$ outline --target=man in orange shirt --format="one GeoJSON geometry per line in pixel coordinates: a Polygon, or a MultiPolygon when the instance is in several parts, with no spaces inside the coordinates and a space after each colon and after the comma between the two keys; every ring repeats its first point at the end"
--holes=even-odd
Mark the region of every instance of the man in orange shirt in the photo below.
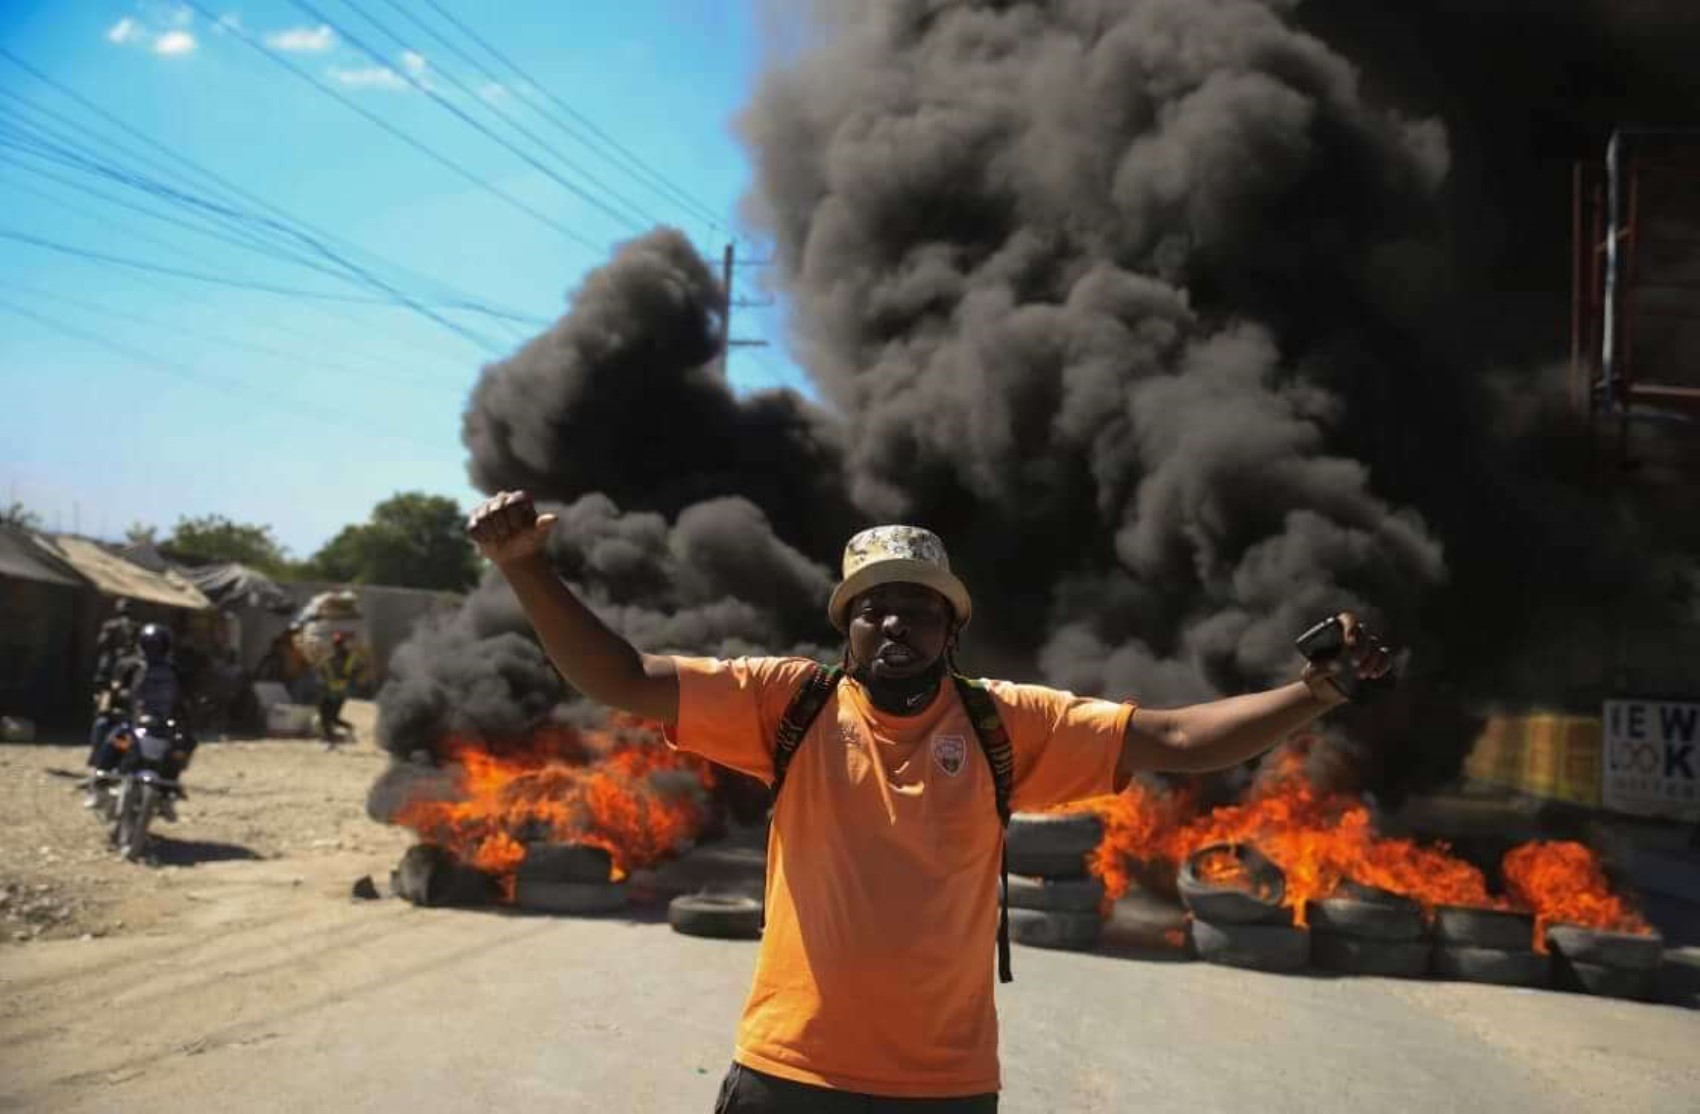
{"type": "MultiPolygon", "coordinates": [[[[784,773],[769,844],[766,922],[756,972],[716,1114],[907,1110],[995,1112],[1000,1081],[990,945],[997,933],[1001,830],[991,769],[949,673],[957,638],[972,616],[972,600],[935,535],[913,526],[883,526],[852,537],[827,615],[846,638],[845,676],[824,699],[784,773]]],[[[472,538],[511,583],[549,655],[568,682],[593,700],[664,724],[671,744],[770,782],[775,778],[775,740],[794,697],[816,672],[813,662],[792,658],[706,659],[643,654],[603,624],[560,580],[542,554],[554,515],[540,515],[523,492],[506,492],[481,504],[468,523],[472,538]]],[[[1299,681],[1277,689],[1171,710],[1145,709],[1032,685],[985,682],[1011,751],[1010,804],[1035,810],[1121,789],[1140,770],[1201,771],[1231,767],[1257,755],[1347,698],[1335,676],[1381,677],[1389,669],[1388,653],[1349,615],[1341,615],[1348,654],[1306,668],[1299,681]]]]}

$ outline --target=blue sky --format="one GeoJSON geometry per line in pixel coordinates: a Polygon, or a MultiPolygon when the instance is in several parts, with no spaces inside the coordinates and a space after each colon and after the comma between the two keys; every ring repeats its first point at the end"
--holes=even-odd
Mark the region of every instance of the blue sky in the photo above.
{"type": "MultiPolygon", "coordinates": [[[[764,56],[760,22],[749,6],[717,0],[219,0],[1,3],[0,114],[0,502],[19,501],[59,528],[115,538],[133,521],[169,528],[182,515],[218,514],[268,525],[300,557],[396,490],[427,490],[472,503],[458,432],[463,402],[481,367],[560,313],[569,290],[621,240],[660,221],[678,226],[715,259],[732,231],[750,168],[731,126],[764,56]],[[290,261],[273,232],[258,252],[204,232],[253,241],[253,220],[235,226],[160,187],[250,212],[258,208],[198,176],[190,161],[335,241],[337,250],[422,308],[401,306],[385,291],[290,261]],[[369,112],[472,175],[473,181],[370,122],[352,105],[369,112]],[[455,109],[505,136],[537,166],[462,122],[455,109]],[[117,125],[33,75],[28,66],[114,116],[117,125]],[[283,68],[281,58],[348,100],[346,105],[283,68]],[[471,300],[522,322],[456,307],[471,300]],[[614,139],[633,160],[586,128],[585,121],[614,139]]],[[[734,351],[730,377],[742,390],[802,382],[783,350],[777,308],[740,310],[734,331],[774,342],[770,349],[734,351]]],[[[760,246],[743,239],[739,253],[759,258],[760,246]]]]}

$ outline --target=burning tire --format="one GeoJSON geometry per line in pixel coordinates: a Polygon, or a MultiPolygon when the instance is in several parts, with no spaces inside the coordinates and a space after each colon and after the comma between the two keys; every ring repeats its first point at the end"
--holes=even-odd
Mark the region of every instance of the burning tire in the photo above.
{"type": "Polygon", "coordinates": [[[1037,878],[1014,875],[1009,878],[1009,903],[1012,909],[1064,912],[1098,913],[1104,902],[1105,890],[1103,883],[1096,878],[1037,878]]]}
{"type": "Polygon", "coordinates": [[[1102,931],[1103,922],[1097,911],[1046,911],[1011,907],[1009,912],[1011,940],[1024,945],[1049,949],[1078,951],[1090,949],[1097,943],[1102,931]]]}
{"type": "Polygon", "coordinates": [[[1663,939],[1658,934],[1640,935],[1591,929],[1573,925],[1556,924],[1548,927],[1546,937],[1550,946],[1574,963],[1610,967],[1628,971],[1652,971],[1663,963],[1663,939]]]}
{"type": "Polygon", "coordinates": [[[1214,925],[1292,925],[1292,910],[1282,905],[1285,894],[1284,876],[1279,867],[1250,846],[1218,844],[1202,848],[1187,858],[1178,875],[1176,884],[1184,904],[1196,918],[1214,925]],[[1221,873],[1211,868],[1212,860],[1231,856],[1233,883],[1210,879],[1212,875],[1221,873]]]}
{"type": "Polygon", "coordinates": [[[1535,937],[1532,914],[1459,906],[1437,906],[1435,912],[1433,932],[1438,945],[1448,948],[1471,950],[1493,950],[1513,953],[1530,951],[1535,937]]]}
{"type": "Polygon", "coordinates": [[[739,895],[680,895],[669,902],[668,921],[673,930],[682,934],[704,937],[728,939],[757,939],[761,936],[763,904],[756,899],[739,895]]]}
{"type": "Polygon", "coordinates": [[[612,857],[606,849],[580,844],[559,844],[533,843],[526,846],[525,856],[517,871],[517,879],[550,882],[574,882],[593,883],[608,882],[612,874],[612,857]]]}
{"type": "Polygon", "coordinates": [[[1354,936],[1313,929],[1311,944],[1311,960],[1316,967],[1335,973],[1368,976],[1415,978],[1423,976],[1430,968],[1433,949],[1428,940],[1399,940],[1354,936]]]}
{"type": "Polygon", "coordinates": [[[1053,878],[1079,878],[1087,874],[1086,856],[1095,850],[1103,838],[1103,822],[1097,815],[1090,813],[1017,813],[1011,819],[1006,838],[1009,869],[1014,874],[1053,878]]]}
{"type": "Polygon", "coordinates": [[[1459,981],[1534,988],[1547,987],[1552,981],[1551,957],[1528,949],[1512,950],[1456,945],[1443,945],[1435,947],[1433,955],[1433,972],[1440,977],[1459,981]]]}
{"type": "Polygon", "coordinates": [[[1310,904],[1307,913],[1310,925],[1321,932],[1360,939],[1399,942],[1423,940],[1427,930],[1420,905],[1398,895],[1365,887],[1351,887],[1345,896],[1335,896],[1310,904]]]}
{"type": "Polygon", "coordinates": [[[433,844],[418,844],[408,848],[391,876],[391,891],[413,904],[427,907],[484,905],[495,902],[499,896],[499,889],[494,878],[480,870],[457,861],[449,852],[433,844]]]}
{"type": "Polygon", "coordinates": [[[1239,968],[1281,973],[1300,971],[1309,963],[1311,955],[1311,934],[1303,929],[1289,925],[1261,924],[1214,924],[1195,918],[1191,926],[1191,937],[1196,954],[1207,962],[1239,968]]]}
{"type": "Polygon", "coordinates": [[[525,910],[573,915],[586,915],[619,911],[627,906],[629,898],[626,884],[611,882],[564,882],[519,878],[515,885],[514,906],[525,910]]]}

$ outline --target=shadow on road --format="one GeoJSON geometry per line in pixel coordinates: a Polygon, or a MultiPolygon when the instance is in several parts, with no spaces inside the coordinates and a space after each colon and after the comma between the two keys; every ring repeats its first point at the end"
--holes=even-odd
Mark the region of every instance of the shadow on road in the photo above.
{"type": "Polygon", "coordinates": [[[244,846],[214,841],[176,839],[155,833],[150,842],[149,853],[159,865],[190,866],[202,863],[229,861],[254,861],[264,858],[260,854],[244,846]]]}

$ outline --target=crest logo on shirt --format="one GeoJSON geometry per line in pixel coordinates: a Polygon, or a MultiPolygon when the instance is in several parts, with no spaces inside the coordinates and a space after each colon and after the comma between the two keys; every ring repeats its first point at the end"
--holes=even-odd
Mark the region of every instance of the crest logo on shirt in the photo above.
{"type": "Polygon", "coordinates": [[[933,738],[932,745],[933,759],[940,770],[948,776],[954,777],[962,770],[966,757],[966,743],[964,737],[957,735],[938,735],[933,738]]]}

